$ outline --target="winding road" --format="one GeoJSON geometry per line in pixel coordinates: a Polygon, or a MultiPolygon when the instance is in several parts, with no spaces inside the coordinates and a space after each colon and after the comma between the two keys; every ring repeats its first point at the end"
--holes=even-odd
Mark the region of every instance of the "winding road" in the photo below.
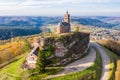
{"type": "Polygon", "coordinates": [[[93,64],[94,64],[94,62],[96,58],[96,52],[95,51],[91,46],[89,54],[85,57],[76,61],[72,63],[67,65],[64,70],[64,71],[59,74],[66,74],[72,72],[76,72],[84,70],[89,67],[93,64]]]}
{"type": "Polygon", "coordinates": [[[88,55],[83,58],[76,61],[72,63],[71,63],[68,65],[64,67],[61,68],[64,68],[64,71],[60,72],[59,73],[55,75],[51,75],[46,78],[47,79],[59,76],[62,76],[72,72],[75,72],[82,71],[91,66],[94,62],[96,58],[96,53],[93,47],[95,47],[100,53],[102,60],[102,72],[101,79],[99,80],[108,80],[108,78],[110,67],[109,68],[110,61],[110,57],[109,56],[105,51],[99,44],[94,42],[90,42],[89,44],[90,48],[90,51],[88,55]]]}
{"type": "Polygon", "coordinates": [[[96,52],[95,51],[91,46],[89,54],[83,58],[76,61],[67,65],[67,66],[61,68],[64,68],[64,71],[60,72],[59,73],[55,75],[51,75],[46,78],[51,78],[59,76],[62,76],[72,72],[75,72],[82,71],[89,67],[93,64],[94,64],[94,62],[96,58],[96,52]]]}
{"type": "Polygon", "coordinates": [[[108,54],[106,52],[98,43],[92,42],[91,41],[90,46],[96,47],[94,48],[97,48],[100,53],[102,60],[102,75],[100,80],[108,80],[108,77],[110,68],[109,63],[110,65],[110,58],[108,54]]]}

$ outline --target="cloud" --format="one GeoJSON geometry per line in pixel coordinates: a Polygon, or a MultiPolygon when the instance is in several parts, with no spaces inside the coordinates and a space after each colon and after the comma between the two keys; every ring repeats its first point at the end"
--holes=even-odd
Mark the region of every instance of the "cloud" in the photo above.
{"type": "Polygon", "coordinates": [[[120,0],[0,0],[0,12],[1,12],[0,14],[29,14],[33,15],[38,14],[52,14],[54,15],[61,14],[67,9],[71,11],[71,13],[76,14],[74,13],[80,14],[84,13],[83,14],[88,12],[88,14],[91,13],[99,14],[99,12],[109,13],[112,12],[120,12],[120,0]],[[51,12],[56,12],[54,13],[51,12]],[[49,13],[50,12],[52,13],[49,13]]]}
{"type": "Polygon", "coordinates": [[[43,6],[50,5],[52,6],[57,5],[64,5],[69,4],[73,5],[77,4],[81,5],[86,4],[100,4],[107,3],[105,4],[109,3],[107,4],[112,3],[120,3],[120,0],[0,0],[0,6],[38,6],[43,5],[41,6],[45,5],[43,6]]]}
{"type": "Polygon", "coordinates": [[[19,5],[26,6],[33,6],[37,5],[35,6],[42,5],[46,5],[44,6],[49,5],[54,5],[52,6],[57,5],[65,4],[72,1],[73,0],[29,0],[19,5]]]}
{"type": "Polygon", "coordinates": [[[35,6],[40,5],[55,5],[56,4],[61,5],[71,3],[71,5],[78,4],[96,4],[94,3],[99,4],[107,3],[105,4],[109,3],[107,4],[112,3],[120,3],[120,0],[28,0],[26,1],[20,5],[27,6],[37,5],[35,6]]]}
{"type": "Polygon", "coordinates": [[[27,0],[0,0],[0,6],[15,6],[27,0]]]}

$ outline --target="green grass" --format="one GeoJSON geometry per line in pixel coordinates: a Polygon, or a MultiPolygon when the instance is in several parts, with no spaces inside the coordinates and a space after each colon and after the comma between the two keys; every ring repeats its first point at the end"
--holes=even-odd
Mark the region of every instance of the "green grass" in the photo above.
{"type": "MultiPolygon", "coordinates": [[[[85,70],[83,71],[72,73],[63,76],[59,76],[59,77],[52,78],[47,80],[80,80],[88,76],[91,76],[90,78],[92,79],[89,79],[89,80],[100,80],[101,74],[102,73],[102,61],[100,55],[97,49],[94,50],[96,51],[96,58],[94,64],[85,70]],[[92,76],[91,75],[92,75],[92,76]]],[[[88,80],[88,79],[87,80],[88,80]]]]}
{"type": "MultiPolygon", "coordinates": [[[[49,69],[49,67],[46,72],[46,73],[39,74],[35,72],[37,71],[33,70],[26,70],[20,69],[20,67],[24,60],[26,55],[21,56],[18,60],[17,60],[11,63],[0,70],[0,80],[22,80],[20,79],[29,80],[36,80],[40,79],[39,80],[43,78],[49,76],[47,75],[55,74],[60,71],[62,70],[59,68],[55,69],[57,68],[53,68],[55,67],[49,69]]],[[[101,62],[101,58],[98,51],[96,49],[97,54],[96,57],[95,64],[94,64],[90,67],[83,71],[70,74],[60,77],[51,79],[49,80],[78,80],[83,77],[89,76],[89,75],[91,76],[92,74],[92,79],[90,80],[99,80],[99,79],[101,75],[101,68],[102,64],[101,62]]]]}
{"type": "Polygon", "coordinates": [[[47,77],[48,75],[52,75],[57,73],[58,72],[62,70],[63,69],[57,68],[57,69],[53,67],[54,68],[46,69],[46,72],[44,73],[39,74],[36,70],[32,69],[34,70],[29,70],[28,72],[29,76],[24,80],[41,80],[43,78],[47,77]]]}
{"type": "Polygon", "coordinates": [[[21,80],[21,78],[23,78],[29,80],[37,80],[45,77],[52,74],[55,74],[60,71],[64,69],[63,68],[59,68],[58,66],[58,68],[54,67],[47,67],[46,71],[47,69],[46,73],[38,74],[36,74],[36,71],[32,70],[25,70],[21,69],[21,65],[25,59],[25,58],[27,54],[22,54],[24,55],[18,56],[18,58],[16,60],[7,65],[3,68],[0,69],[0,80],[21,80]]]}
{"type": "MultiPolygon", "coordinates": [[[[26,80],[36,80],[44,78],[50,75],[56,74],[57,73],[63,70],[65,68],[63,67],[67,65],[64,65],[60,67],[59,66],[55,67],[46,67],[46,71],[47,69],[46,73],[38,74],[37,75],[35,70],[31,70],[33,71],[29,73],[36,73],[32,75],[26,80]]],[[[88,54],[90,50],[89,48],[87,52],[86,54],[87,55],[85,55],[79,58],[82,58],[88,55],[88,54]]],[[[77,60],[75,60],[73,61],[72,60],[69,64],[73,62],[77,60]]],[[[87,71],[86,70],[86,72],[87,72],[87,71]]]]}
{"type": "Polygon", "coordinates": [[[46,28],[50,29],[51,32],[55,32],[55,27],[56,29],[57,25],[53,25],[51,26],[47,26],[46,28]]]}
{"type": "Polygon", "coordinates": [[[24,55],[25,56],[25,54],[23,55],[21,55],[18,59],[8,65],[1,69],[0,70],[0,80],[20,80],[21,75],[21,71],[22,72],[24,71],[20,69],[22,63],[25,59],[24,55]],[[6,79],[7,78],[9,79],[6,79]]]}
{"type": "Polygon", "coordinates": [[[116,63],[118,59],[119,61],[120,57],[108,49],[102,46],[105,51],[107,52],[110,57],[110,63],[111,61],[110,66],[109,79],[108,77],[109,80],[113,80],[115,76],[116,67],[116,63]]]}
{"type": "Polygon", "coordinates": [[[87,75],[92,75],[92,73],[91,68],[88,68],[87,70],[79,72],[73,73],[67,75],[54,78],[50,79],[47,80],[78,80],[83,79],[81,78],[87,75]]]}
{"type": "Polygon", "coordinates": [[[96,48],[94,48],[96,52],[96,59],[94,64],[93,69],[95,73],[94,72],[94,76],[93,80],[100,80],[102,72],[102,60],[101,56],[99,52],[96,48]]]}

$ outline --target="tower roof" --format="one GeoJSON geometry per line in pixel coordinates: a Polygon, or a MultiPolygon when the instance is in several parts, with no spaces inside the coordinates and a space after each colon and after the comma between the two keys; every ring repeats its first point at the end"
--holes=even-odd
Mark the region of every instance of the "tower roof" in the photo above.
{"type": "Polygon", "coordinates": [[[68,10],[66,12],[68,15],[68,10]]]}
{"type": "Polygon", "coordinates": [[[70,26],[68,23],[64,22],[60,22],[58,25],[58,27],[63,27],[70,26]]]}
{"type": "Polygon", "coordinates": [[[67,9],[66,14],[69,14],[67,9]]]}
{"type": "Polygon", "coordinates": [[[61,21],[58,25],[58,27],[63,27],[63,25],[61,21]]]}

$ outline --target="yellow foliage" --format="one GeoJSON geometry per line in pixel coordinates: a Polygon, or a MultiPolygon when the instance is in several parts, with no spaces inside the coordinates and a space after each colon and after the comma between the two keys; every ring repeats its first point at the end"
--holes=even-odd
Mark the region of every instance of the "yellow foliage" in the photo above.
{"type": "Polygon", "coordinates": [[[120,78],[120,60],[118,60],[117,63],[117,69],[115,73],[115,80],[119,80],[120,78]]]}
{"type": "Polygon", "coordinates": [[[37,39],[39,36],[40,35],[36,35],[34,36],[20,37],[13,38],[12,42],[11,42],[8,40],[4,40],[0,41],[0,64],[4,63],[5,61],[9,61],[9,59],[14,58],[16,56],[24,53],[26,48],[26,44],[25,40],[26,40],[30,43],[34,43],[37,39]]]}
{"type": "Polygon", "coordinates": [[[18,56],[16,55],[22,54],[22,53],[24,50],[25,42],[21,40],[21,41],[16,42],[12,42],[2,45],[0,45],[0,58],[2,62],[3,60],[3,62],[12,58],[13,57],[18,56]]]}

